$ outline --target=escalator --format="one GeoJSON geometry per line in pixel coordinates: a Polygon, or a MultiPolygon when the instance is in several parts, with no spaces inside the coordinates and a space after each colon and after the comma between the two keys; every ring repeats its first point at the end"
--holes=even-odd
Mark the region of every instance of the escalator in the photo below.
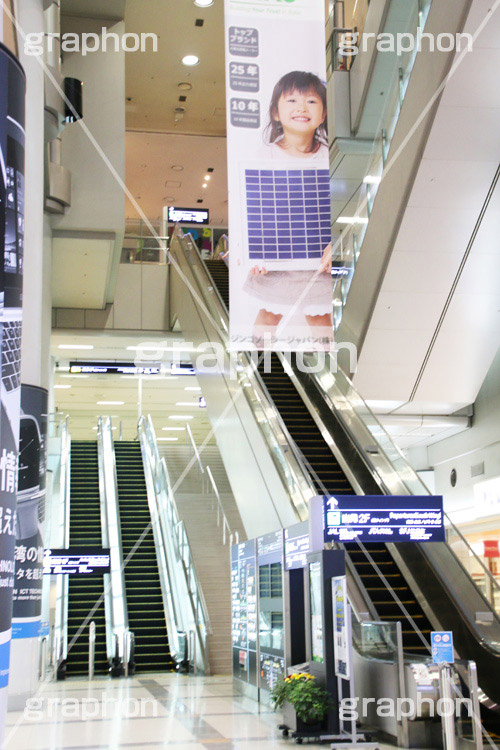
{"type": "MultiPolygon", "coordinates": [[[[86,576],[69,576],[68,611],[68,652],[66,670],[67,676],[88,675],[89,639],[89,623],[94,620],[96,628],[95,653],[95,674],[103,674],[108,672],[108,662],[106,650],[106,633],[103,577],[98,575],[86,576]]],[[[102,547],[99,480],[97,443],[88,441],[71,441],[70,499],[70,546],[75,547],[102,547]]]]}
{"type": "Polygon", "coordinates": [[[155,545],[148,502],[140,444],[136,442],[114,442],[118,491],[118,501],[120,521],[125,584],[129,629],[135,634],[135,662],[137,671],[173,671],[175,666],[170,654],[168,640],[160,580],[157,563],[155,545]]]}
{"type": "MultiPolygon", "coordinates": [[[[264,372],[263,362],[259,366],[260,375],[291,436],[310,468],[311,477],[318,494],[355,494],[344,473],[321,434],[306,405],[286,373],[278,356],[272,353],[270,372],[264,372]]],[[[370,545],[370,554],[424,637],[422,640],[368,560],[356,544],[345,545],[350,558],[370,597],[380,619],[402,623],[403,645],[406,652],[416,654],[427,654],[432,627],[385,545],[370,545]]],[[[229,301],[228,268],[223,262],[206,260],[205,264],[222,298],[227,306],[229,301]]],[[[379,489],[372,494],[379,494],[379,489]]]]}

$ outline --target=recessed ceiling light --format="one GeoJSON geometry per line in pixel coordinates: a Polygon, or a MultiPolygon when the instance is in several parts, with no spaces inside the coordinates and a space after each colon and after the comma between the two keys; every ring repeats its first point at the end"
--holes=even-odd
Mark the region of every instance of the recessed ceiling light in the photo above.
{"type": "Polygon", "coordinates": [[[71,389],[72,387],[71,385],[59,384],[55,384],[54,387],[54,389],[71,389]]]}
{"type": "Polygon", "coordinates": [[[170,204],[171,203],[175,202],[175,198],[171,196],[165,196],[164,198],[163,196],[163,201],[170,204]]]}
{"type": "Polygon", "coordinates": [[[207,188],[207,183],[204,183],[202,186],[202,188],[207,188]]]}
{"type": "Polygon", "coordinates": [[[197,386],[189,386],[184,388],[185,391],[201,391],[201,387],[197,386]]]}
{"type": "Polygon", "coordinates": [[[351,217],[347,216],[341,216],[337,218],[336,222],[342,224],[368,224],[368,218],[364,217],[355,216],[351,217]]]}
{"type": "Polygon", "coordinates": [[[86,374],[64,374],[60,376],[62,377],[60,378],[65,378],[88,379],[90,376],[86,374]]]}
{"type": "Polygon", "coordinates": [[[177,441],[180,439],[177,437],[157,437],[157,441],[177,441]]]}
{"type": "Polygon", "coordinates": [[[123,405],[126,403],[123,401],[99,401],[98,400],[97,405],[123,405]]]}
{"type": "Polygon", "coordinates": [[[192,84],[191,84],[187,82],[182,82],[178,84],[178,87],[179,89],[184,91],[188,91],[192,89],[192,84]]]}
{"type": "Polygon", "coordinates": [[[204,179],[205,181],[209,181],[211,178],[211,176],[207,174],[208,175],[205,175],[204,179]]]}
{"type": "Polygon", "coordinates": [[[185,431],[185,427],[164,427],[163,426],[162,431],[185,431]]]}
{"type": "Polygon", "coordinates": [[[172,165],[171,168],[171,170],[176,171],[183,171],[184,169],[185,168],[181,165],[172,165]]]}
{"type": "Polygon", "coordinates": [[[182,58],[182,63],[187,66],[191,67],[192,66],[196,66],[199,62],[199,58],[195,55],[187,55],[182,58]]]}
{"type": "Polygon", "coordinates": [[[189,407],[198,408],[199,406],[198,402],[176,402],[176,406],[185,406],[189,407]]]}
{"type": "MultiPolygon", "coordinates": [[[[96,426],[95,425],[92,429],[96,431],[98,430],[98,427],[96,426]]],[[[112,426],[111,428],[112,430],[116,430],[117,428],[116,426],[112,426]]]]}
{"type": "Polygon", "coordinates": [[[214,1],[215,0],[194,0],[194,4],[199,7],[209,7],[213,5],[214,1]]]}
{"type": "Polygon", "coordinates": [[[92,345],[80,344],[60,344],[59,346],[58,344],[58,349],[65,350],[93,350],[94,346],[92,345]]]}
{"type": "Polygon", "coordinates": [[[189,420],[194,418],[193,415],[172,415],[168,417],[171,420],[189,420]]]}

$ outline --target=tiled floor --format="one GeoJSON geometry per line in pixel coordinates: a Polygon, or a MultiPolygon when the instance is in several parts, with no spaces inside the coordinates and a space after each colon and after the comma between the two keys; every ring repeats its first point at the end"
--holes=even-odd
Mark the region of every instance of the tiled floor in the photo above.
{"type": "Polygon", "coordinates": [[[279,722],[279,715],[249,699],[234,695],[232,681],[229,677],[197,677],[170,674],[162,675],[154,674],[119,680],[102,679],[91,682],[75,680],[45,684],[23,712],[10,712],[8,716],[4,750],[63,750],[126,749],[169,748],[173,750],[291,750],[296,746],[292,740],[284,740],[276,727],[279,722]]]}

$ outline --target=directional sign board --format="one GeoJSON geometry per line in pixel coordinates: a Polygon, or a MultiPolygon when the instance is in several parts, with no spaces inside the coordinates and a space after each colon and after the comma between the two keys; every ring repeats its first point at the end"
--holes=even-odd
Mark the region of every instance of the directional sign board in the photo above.
{"type": "Polygon", "coordinates": [[[336,496],[323,496],[324,528],[324,542],[344,542],[359,541],[364,543],[427,542],[445,542],[443,500],[441,496],[353,496],[340,495],[336,496]]]}
{"type": "Polygon", "coordinates": [[[432,658],[434,663],[454,663],[453,633],[450,631],[437,631],[431,633],[431,640],[432,658]]]}

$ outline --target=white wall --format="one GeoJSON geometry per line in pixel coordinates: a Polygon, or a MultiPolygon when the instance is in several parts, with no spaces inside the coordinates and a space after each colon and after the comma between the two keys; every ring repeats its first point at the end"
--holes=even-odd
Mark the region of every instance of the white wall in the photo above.
{"type": "Polygon", "coordinates": [[[474,520],[475,515],[474,500],[474,484],[500,475],[500,350],[499,350],[480,390],[474,406],[474,415],[472,428],[428,447],[428,464],[435,469],[435,481],[436,493],[444,495],[446,511],[452,513],[452,519],[457,523],[474,520]],[[484,462],[484,474],[471,478],[471,467],[484,462]],[[457,485],[452,489],[450,482],[450,474],[453,468],[457,471],[457,485]]]}

